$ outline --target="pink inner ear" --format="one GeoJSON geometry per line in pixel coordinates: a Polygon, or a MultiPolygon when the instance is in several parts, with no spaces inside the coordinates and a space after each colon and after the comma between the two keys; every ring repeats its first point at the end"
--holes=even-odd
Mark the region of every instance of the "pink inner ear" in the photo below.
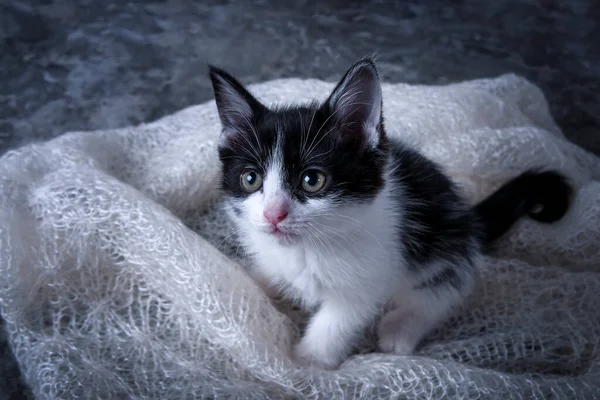
{"type": "Polygon", "coordinates": [[[224,147],[230,144],[230,141],[232,137],[236,134],[236,130],[230,127],[226,126],[224,126],[219,137],[219,141],[218,143],[220,147],[224,147]]]}
{"type": "Polygon", "coordinates": [[[366,127],[358,123],[352,124],[353,125],[348,124],[340,127],[336,138],[338,146],[351,152],[357,152],[361,153],[369,149],[371,141],[369,139],[369,135],[365,132],[366,127]]]}
{"type": "Polygon", "coordinates": [[[379,141],[379,136],[381,120],[382,94],[378,76],[373,65],[361,63],[351,69],[336,88],[330,97],[329,104],[340,126],[339,134],[343,136],[342,141],[347,145],[351,141],[357,141],[360,145],[360,151],[364,150],[370,146],[375,146],[379,141]]]}

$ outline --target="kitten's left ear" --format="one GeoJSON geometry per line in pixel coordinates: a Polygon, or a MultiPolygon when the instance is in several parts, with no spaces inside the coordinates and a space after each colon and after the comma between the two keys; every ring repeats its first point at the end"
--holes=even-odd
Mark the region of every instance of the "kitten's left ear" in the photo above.
{"type": "Polygon", "coordinates": [[[369,59],[363,59],[355,64],[349,69],[333,91],[326,103],[332,114],[339,124],[342,135],[350,135],[373,147],[378,145],[382,132],[380,126],[382,122],[382,94],[379,76],[373,60],[369,59]]]}
{"type": "Polygon", "coordinates": [[[235,78],[225,71],[219,68],[209,65],[209,74],[212,84],[215,98],[220,119],[224,129],[224,135],[227,132],[234,132],[246,128],[256,113],[262,110],[265,107],[253,96],[235,78]]]}

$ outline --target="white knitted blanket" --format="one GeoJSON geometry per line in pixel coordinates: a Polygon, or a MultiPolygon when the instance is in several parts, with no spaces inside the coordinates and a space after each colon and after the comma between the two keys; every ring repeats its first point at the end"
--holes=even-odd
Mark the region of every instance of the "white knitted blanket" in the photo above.
{"type": "MultiPolygon", "coordinates": [[[[95,399],[298,398],[495,399],[600,398],[600,159],[567,141],[550,116],[541,90],[515,75],[437,87],[384,84],[384,110],[388,132],[418,145],[426,155],[441,163],[473,202],[528,167],[541,166],[562,170],[577,186],[577,199],[563,221],[549,227],[524,220],[501,241],[498,252],[486,258],[477,290],[458,316],[429,337],[414,358],[371,353],[353,356],[339,370],[326,372],[296,367],[287,353],[297,334],[295,314],[280,312],[243,273],[232,228],[219,209],[219,166],[215,147],[220,129],[214,102],[195,106],[146,125],[108,131],[68,133],[49,142],[31,145],[8,153],[0,159],[0,307],[10,333],[10,342],[28,382],[39,399],[91,398],[95,399]]],[[[324,99],[333,84],[313,80],[283,79],[250,86],[265,103],[324,99]]]]}

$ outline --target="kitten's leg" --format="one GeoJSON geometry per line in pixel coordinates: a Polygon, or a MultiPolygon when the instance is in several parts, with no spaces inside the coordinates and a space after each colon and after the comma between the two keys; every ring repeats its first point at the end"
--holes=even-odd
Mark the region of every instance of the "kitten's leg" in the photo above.
{"type": "Polygon", "coordinates": [[[378,327],[379,347],[381,351],[394,353],[402,355],[411,355],[424,337],[440,325],[451,316],[453,310],[462,304],[471,291],[473,284],[473,277],[466,273],[458,285],[458,281],[451,281],[441,282],[437,280],[431,280],[431,284],[418,285],[395,300],[396,308],[384,315],[381,320],[378,327]]]}
{"type": "Polygon", "coordinates": [[[359,336],[367,325],[372,322],[377,313],[377,308],[373,301],[360,301],[349,299],[338,299],[326,300],[310,321],[304,336],[294,349],[294,357],[301,365],[312,365],[328,369],[335,368],[341,364],[348,355],[359,336]]]}

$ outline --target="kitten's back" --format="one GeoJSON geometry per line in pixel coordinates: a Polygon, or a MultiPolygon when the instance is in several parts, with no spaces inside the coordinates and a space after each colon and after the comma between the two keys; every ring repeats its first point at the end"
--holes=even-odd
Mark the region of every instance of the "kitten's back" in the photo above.
{"type": "Polygon", "coordinates": [[[390,140],[391,150],[391,159],[392,183],[397,186],[397,196],[398,206],[403,208],[404,219],[401,223],[401,237],[408,257],[412,262],[409,267],[413,268],[440,260],[450,261],[450,259],[467,257],[478,250],[472,236],[477,228],[475,216],[460,195],[458,189],[437,164],[425,157],[415,150],[397,140],[390,140]]]}

